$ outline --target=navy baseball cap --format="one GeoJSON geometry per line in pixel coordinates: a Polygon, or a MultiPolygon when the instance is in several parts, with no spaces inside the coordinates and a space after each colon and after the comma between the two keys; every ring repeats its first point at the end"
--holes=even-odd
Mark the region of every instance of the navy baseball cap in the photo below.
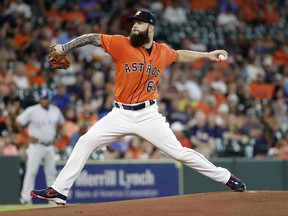
{"type": "Polygon", "coordinates": [[[153,25],[157,24],[156,23],[156,19],[154,15],[154,14],[147,10],[139,10],[139,12],[138,10],[134,16],[127,17],[127,21],[131,23],[135,20],[140,20],[144,22],[149,23],[153,25]]]}
{"type": "Polygon", "coordinates": [[[42,89],[40,93],[40,99],[47,99],[51,100],[52,98],[52,92],[48,89],[42,89]]]}

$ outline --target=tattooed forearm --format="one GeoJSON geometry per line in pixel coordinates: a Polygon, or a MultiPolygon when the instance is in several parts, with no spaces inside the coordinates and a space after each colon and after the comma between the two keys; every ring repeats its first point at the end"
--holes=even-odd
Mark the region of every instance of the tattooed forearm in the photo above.
{"type": "Polygon", "coordinates": [[[78,37],[70,41],[65,44],[63,44],[64,51],[66,52],[70,50],[75,48],[84,46],[85,45],[90,44],[96,46],[101,46],[100,39],[100,35],[98,34],[93,33],[91,34],[85,34],[78,37]]]}

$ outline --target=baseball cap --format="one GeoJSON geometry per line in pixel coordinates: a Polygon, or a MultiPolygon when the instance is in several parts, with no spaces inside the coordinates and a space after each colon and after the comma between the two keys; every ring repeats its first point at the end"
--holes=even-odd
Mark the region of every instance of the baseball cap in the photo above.
{"type": "Polygon", "coordinates": [[[154,14],[147,10],[140,10],[136,12],[134,16],[131,16],[127,18],[127,21],[131,23],[132,23],[135,19],[140,20],[144,22],[151,23],[149,24],[155,25],[156,23],[156,19],[154,15],[154,14]]]}
{"type": "Polygon", "coordinates": [[[48,89],[42,89],[40,92],[40,99],[50,99],[51,101],[52,97],[52,92],[48,89]]]}

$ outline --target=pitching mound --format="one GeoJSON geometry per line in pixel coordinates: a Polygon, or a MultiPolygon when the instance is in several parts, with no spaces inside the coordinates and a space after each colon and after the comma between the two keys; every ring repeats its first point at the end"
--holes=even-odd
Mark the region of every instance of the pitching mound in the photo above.
{"type": "Polygon", "coordinates": [[[221,192],[205,193],[189,195],[174,196],[158,198],[143,199],[124,201],[110,202],[106,203],[86,204],[70,205],[28,210],[5,212],[1,212],[0,215],[27,216],[44,216],[48,215],[57,216],[93,216],[148,216],[168,216],[184,216],[188,215],[199,216],[211,216],[209,215],[218,216],[228,215],[239,216],[288,216],[288,191],[249,191],[242,193],[228,191],[230,192],[221,192]]]}

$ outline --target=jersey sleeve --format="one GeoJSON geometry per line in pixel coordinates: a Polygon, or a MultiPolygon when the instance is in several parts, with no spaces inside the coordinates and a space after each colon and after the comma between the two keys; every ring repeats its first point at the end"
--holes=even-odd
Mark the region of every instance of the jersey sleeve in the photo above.
{"type": "Polygon", "coordinates": [[[31,108],[27,108],[26,110],[21,113],[21,114],[17,116],[16,121],[18,123],[22,126],[24,126],[28,124],[30,120],[30,116],[32,112],[32,109],[31,108]]]}
{"type": "Polygon", "coordinates": [[[102,34],[100,38],[101,40],[101,44],[104,49],[104,51],[111,55],[111,56],[114,60],[118,60],[121,54],[121,53],[125,47],[126,42],[127,44],[127,40],[124,36],[118,35],[110,35],[102,34]]]}
{"type": "Polygon", "coordinates": [[[171,48],[166,44],[162,44],[162,48],[164,50],[160,52],[162,53],[165,53],[166,55],[166,67],[173,63],[178,57],[178,52],[175,50],[171,48]]]}

